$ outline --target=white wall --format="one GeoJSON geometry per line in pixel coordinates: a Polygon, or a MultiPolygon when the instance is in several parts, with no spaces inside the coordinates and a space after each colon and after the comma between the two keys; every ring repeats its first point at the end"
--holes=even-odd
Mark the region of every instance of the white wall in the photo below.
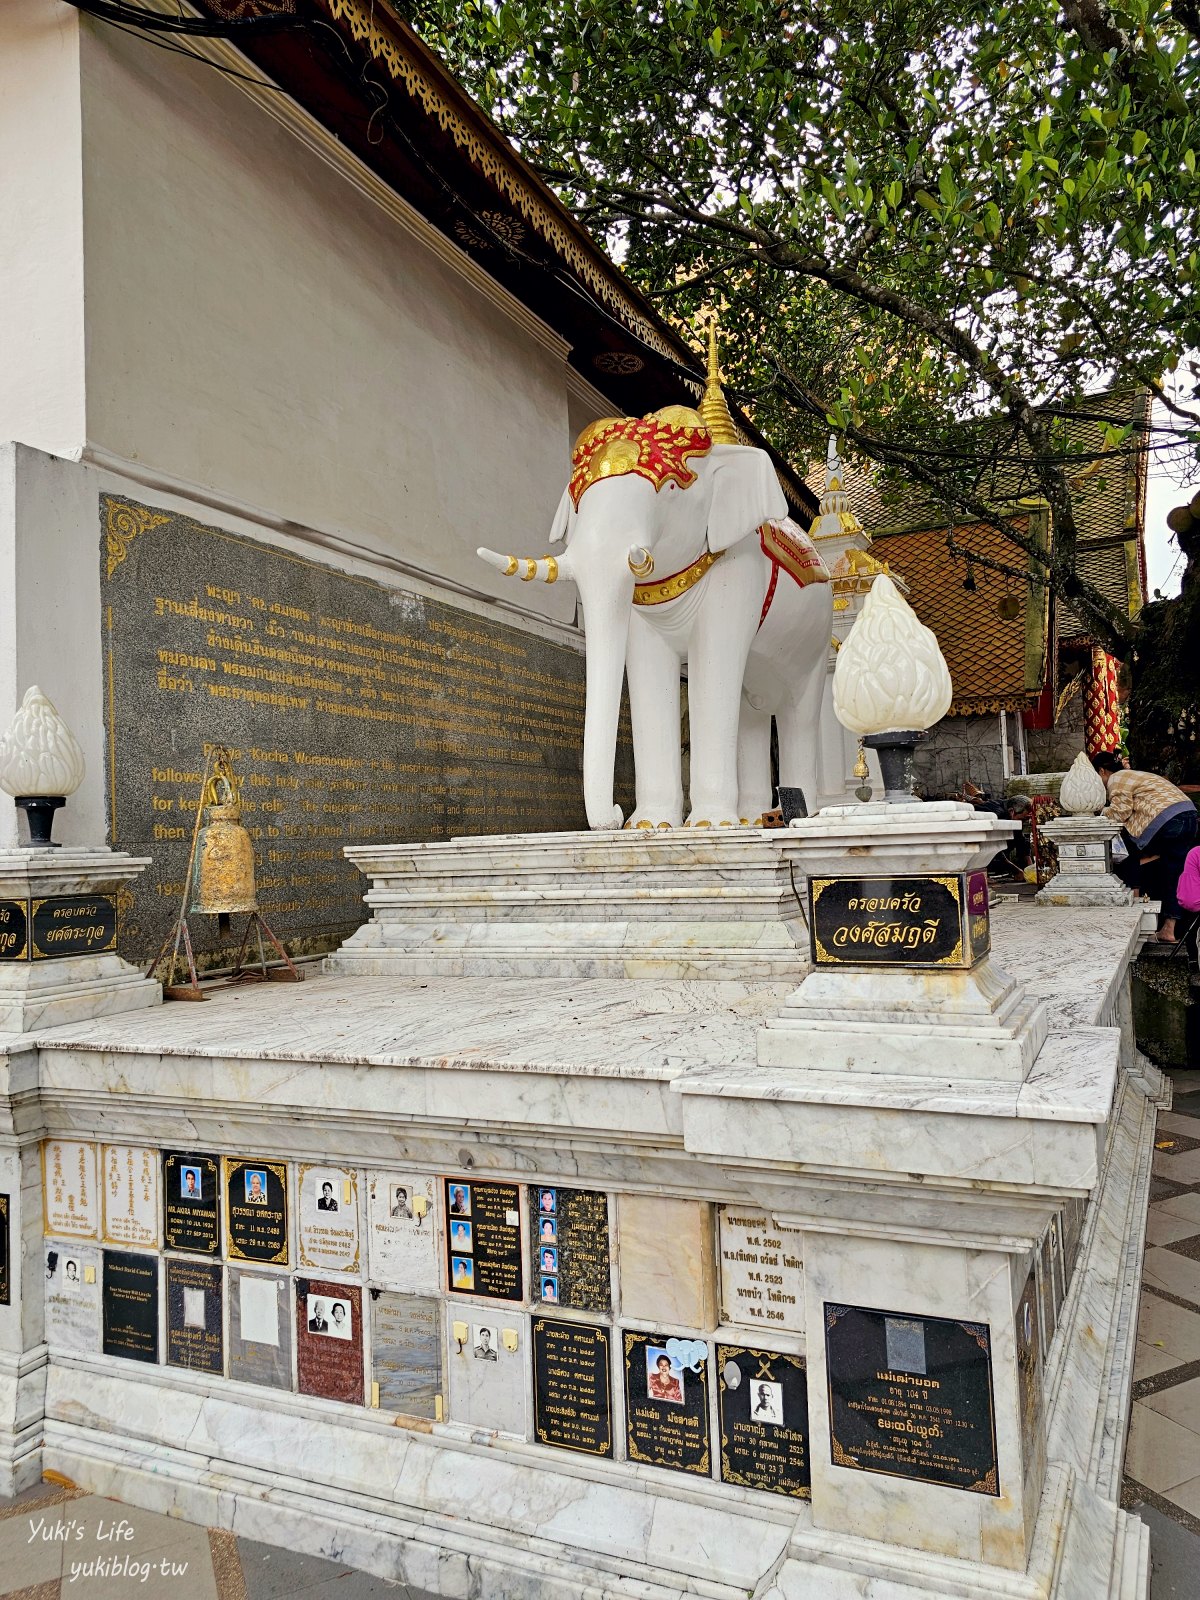
{"type": "MultiPolygon", "coordinates": [[[[213,68],[183,60],[90,20],[82,29],[84,243],[87,278],[87,434],[91,446],[307,525],[343,535],[480,589],[516,599],[511,586],[477,560],[476,544],[539,550],[569,471],[565,349],[548,331],[541,342],[213,68]]],[[[574,591],[524,588],[521,603],[565,619],[574,613],[574,591]]]]}
{"type": "Polygon", "coordinates": [[[82,205],[80,191],[79,14],[69,6],[44,0],[5,0],[0,9],[0,441],[15,439],[63,455],[77,455],[84,444],[84,326],[82,205]]]}

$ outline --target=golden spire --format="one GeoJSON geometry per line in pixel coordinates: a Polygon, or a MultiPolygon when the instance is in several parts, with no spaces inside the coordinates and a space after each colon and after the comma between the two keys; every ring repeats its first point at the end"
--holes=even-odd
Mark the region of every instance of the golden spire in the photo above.
{"type": "Polygon", "coordinates": [[[708,367],[706,388],[699,410],[700,416],[714,443],[736,445],[740,441],[723,394],[718,355],[718,341],[717,318],[715,314],[710,319],[708,333],[708,367]]]}

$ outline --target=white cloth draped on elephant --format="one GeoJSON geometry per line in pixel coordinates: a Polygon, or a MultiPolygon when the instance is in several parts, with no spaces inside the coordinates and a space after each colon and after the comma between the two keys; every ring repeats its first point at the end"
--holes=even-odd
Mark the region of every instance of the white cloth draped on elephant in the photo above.
{"type": "Polygon", "coordinates": [[[781,784],[800,787],[811,800],[816,792],[817,728],[831,635],[832,597],[826,574],[807,536],[786,518],[787,503],[768,454],[748,445],[715,443],[698,413],[677,405],[643,418],[608,418],[583,430],[573,452],[573,474],[554,519],[550,542],[566,541],[565,553],[532,561],[480,549],[479,555],[510,576],[575,581],[581,597],[586,641],[584,784],[587,819],[593,829],[620,828],[623,819],[612,793],[622,679],[628,677],[636,779],[636,808],[626,827],[678,827],[683,817],[680,721],[680,667],[687,661],[690,728],[690,809],[686,825],[706,827],[756,821],[771,806],[770,733],[772,715],[778,726],[781,784]]]}

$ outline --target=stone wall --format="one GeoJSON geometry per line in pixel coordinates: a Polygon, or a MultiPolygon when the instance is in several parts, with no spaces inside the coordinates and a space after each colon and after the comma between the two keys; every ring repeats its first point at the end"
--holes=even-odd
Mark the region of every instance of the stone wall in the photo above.
{"type": "Polygon", "coordinates": [[[950,797],[960,790],[965,781],[970,780],[989,795],[1003,795],[1005,782],[1004,761],[1000,740],[1000,722],[996,714],[977,716],[948,717],[938,724],[918,746],[915,777],[922,794],[929,799],[950,797]]]}

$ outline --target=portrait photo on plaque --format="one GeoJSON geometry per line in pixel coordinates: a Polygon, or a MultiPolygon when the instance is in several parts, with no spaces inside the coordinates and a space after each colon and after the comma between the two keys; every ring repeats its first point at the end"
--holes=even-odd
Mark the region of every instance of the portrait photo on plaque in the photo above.
{"type": "Polygon", "coordinates": [[[533,1282],[542,1302],[575,1310],[606,1313],[611,1309],[611,1267],[608,1196],[603,1192],[531,1185],[527,1188],[533,1282]]]}
{"type": "Polygon", "coordinates": [[[298,1169],[299,1254],[300,1266],[334,1272],[357,1272],[360,1262],[358,1173],[353,1169],[301,1164],[298,1169]]]}
{"type": "Polygon", "coordinates": [[[1000,1495],[996,1447],[990,1330],[987,1324],[825,1303],[824,1315],[832,1464],[838,1467],[908,1478],[990,1496],[1000,1495]]]}
{"type": "Polygon", "coordinates": [[[101,1342],[100,1277],[100,1253],[97,1248],[71,1241],[47,1240],[44,1252],[44,1283],[45,1333],[47,1345],[52,1349],[89,1354],[99,1353],[101,1342]]]}
{"type": "Polygon", "coordinates": [[[228,1375],[232,1379],[285,1390],[293,1388],[290,1280],[283,1276],[255,1272],[231,1266],[228,1270],[228,1320],[229,1324],[228,1375]]]}
{"type": "Polygon", "coordinates": [[[451,1292],[498,1300],[521,1301],[524,1295],[523,1256],[519,1189],[518,1185],[445,1178],[443,1192],[446,1215],[446,1284],[451,1292]]]}
{"type": "Polygon", "coordinates": [[[364,1387],[361,1286],[299,1276],[294,1282],[299,1392],[358,1405],[364,1404],[364,1387]]]}
{"type": "Polygon", "coordinates": [[[159,1258],[155,1255],[109,1250],[103,1251],[101,1299],[102,1311],[102,1350],[104,1354],[150,1363],[159,1361],[159,1258]]]}
{"type": "Polygon", "coordinates": [[[622,1337],[626,1414],[627,1452],[630,1460],[706,1476],[711,1469],[708,1403],[708,1346],[706,1341],[686,1335],[672,1337],[625,1331],[622,1337]]]}
{"type": "Polygon", "coordinates": [[[811,1497],[807,1375],[805,1359],[797,1354],[720,1344],[716,1348],[721,1478],[748,1488],[805,1499],[811,1497]]]}
{"type": "Polygon", "coordinates": [[[368,1252],[368,1272],[371,1283],[384,1288],[434,1294],[442,1287],[441,1278],[443,1270],[438,1234],[437,1181],[431,1176],[374,1171],[367,1176],[368,1252]]]}
{"type": "Polygon", "coordinates": [[[215,1155],[196,1152],[164,1151],[162,1155],[161,1174],[164,1243],[168,1250],[213,1257],[220,1253],[219,1163],[215,1155]]]}
{"type": "Polygon", "coordinates": [[[371,1320],[371,1377],[377,1391],[379,1408],[385,1411],[442,1421],[440,1403],[443,1395],[441,1302],[438,1298],[371,1289],[367,1303],[371,1320]]]}
{"type": "Polygon", "coordinates": [[[497,1305],[484,1307],[442,1302],[444,1329],[449,1420],[521,1437],[526,1436],[529,1377],[527,1352],[528,1326],[525,1313],[497,1305]]]}
{"type": "Polygon", "coordinates": [[[100,1201],[98,1188],[96,1146],[92,1143],[50,1138],[42,1143],[43,1210],[44,1233],[58,1237],[94,1239],[99,1235],[100,1201]]]}
{"type": "Polygon", "coordinates": [[[159,1155],[156,1149],[144,1146],[104,1145],[101,1149],[103,1242],[154,1248],[159,1244],[160,1205],[159,1198],[159,1155]]]}
{"type": "Polygon", "coordinates": [[[243,1160],[226,1156],[223,1163],[224,1174],[227,1248],[230,1258],[285,1266],[289,1262],[287,1168],[286,1162],[259,1159],[243,1160]]]}
{"type": "Polygon", "coordinates": [[[222,1270],[219,1265],[202,1261],[181,1261],[168,1258],[165,1263],[166,1279],[167,1365],[220,1374],[224,1368],[222,1270]]]}
{"type": "Polygon", "coordinates": [[[600,1457],[613,1456],[611,1381],[611,1331],[607,1328],[534,1316],[531,1322],[531,1350],[532,1354],[535,1433],[538,1443],[600,1457]]]}

